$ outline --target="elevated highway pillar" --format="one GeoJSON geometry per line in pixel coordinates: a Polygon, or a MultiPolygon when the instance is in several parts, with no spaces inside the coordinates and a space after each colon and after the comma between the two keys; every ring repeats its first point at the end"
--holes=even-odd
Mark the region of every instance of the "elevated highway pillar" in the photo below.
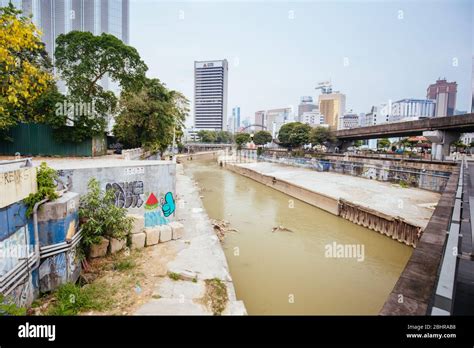
{"type": "Polygon", "coordinates": [[[460,135],[460,132],[452,131],[435,130],[431,131],[424,131],[422,135],[432,142],[432,159],[437,160],[444,160],[450,153],[450,147],[451,143],[459,139],[460,135]]]}

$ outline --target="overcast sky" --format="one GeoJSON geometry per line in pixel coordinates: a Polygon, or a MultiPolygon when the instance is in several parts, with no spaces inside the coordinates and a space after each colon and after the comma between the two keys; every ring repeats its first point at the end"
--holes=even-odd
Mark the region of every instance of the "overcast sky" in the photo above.
{"type": "Polygon", "coordinates": [[[353,1],[191,1],[130,0],[131,45],[138,49],[149,68],[148,77],[157,77],[169,87],[181,91],[193,102],[193,61],[198,60],[228,59],[229,65],[228,115],[233,106],[240,105],[242,118],[250,117],[252,121],[256,110],[298,105],[300,96],[310,95],[317,99],[318,92],[313,89],[318,82],[330,79],[334,89],[346,94],[347,107],[357,113],[370,111],[370,107],[391,100],[426,97],[426,88],[439,77],[458,82],[457,110],[470,110],[473,43],[473,9],[471,0],[353,1]]]}

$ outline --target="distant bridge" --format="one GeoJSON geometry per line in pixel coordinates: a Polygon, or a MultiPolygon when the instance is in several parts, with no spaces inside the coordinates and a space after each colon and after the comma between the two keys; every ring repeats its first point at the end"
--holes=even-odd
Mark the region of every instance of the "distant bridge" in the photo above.
{"type": "Polygon", "coordinates": [[[266,131],[267,127],[266,126],[258,124],[252,124],[250,125],[249,125],[241,129],[241,132],[246,130],[252,127],[259,127],[263,130],[264,128],[266,131]]]}
{"type": "Polygon", "coordinates": [[[434,130],[450,131],[458,133],[474,132],[474,113],[469,114],[441,117],[436,117],[413,121],[390,123],[372,126],[334,131],[334,135],[341,140],[357,140],[372,139],[421,135],[426,131],[436,131],[434,130]]]}
{"type": "Polygon", "coordinates": [[[449,154],[449,149],[452,142],[458,140],[461,133],[474,132],[474,113],[461,115],[440,117],[435,117],[413,121],[390,123],[372,126],[349,129],[339,130],[332,132],[341,143],[341,150],[347,147],[355,140],[373,139],[419,135],[423,135],[433,143],[432,150],[433,159],[442,160],[449,154]]]}

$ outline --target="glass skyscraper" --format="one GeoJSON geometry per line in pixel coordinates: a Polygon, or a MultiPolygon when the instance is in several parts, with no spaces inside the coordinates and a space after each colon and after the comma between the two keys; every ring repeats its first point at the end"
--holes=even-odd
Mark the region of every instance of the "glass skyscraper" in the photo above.
{"type": "Polygon", "coordinates": [[[129,44],[129,0],[0,0],[1,6],[6,6],[10,2],[16,7],[22,10],[25,15],[32,15],[32,20],[42,32],[42,39],[51,58],[54,58],[55,44],[55,40],[59,35],[73,30],[84,31],[88,31],[96,35],[103,33],[110,33],[123,41],[124,43],[129,44]]]}
{"type": "Polygon", "coordinates": [[[228,62],[225,60],[205,61],[194,61],[194,80],[195,84],[194,93],[194,128],[198,129],[217,130],[225,130],[227,123],[227,90],[228,68],[228,62]]]}

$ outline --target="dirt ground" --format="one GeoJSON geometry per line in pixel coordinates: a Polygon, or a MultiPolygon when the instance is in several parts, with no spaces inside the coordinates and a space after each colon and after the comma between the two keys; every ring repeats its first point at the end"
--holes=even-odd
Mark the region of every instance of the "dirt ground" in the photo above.
{"type": "MultiPolygon", "coordinates": [[[[104,311],[90,311],[78,313],[81,315],[129,315],[134,313],[137,308],[152,298],[153,291],[159,277],[167,276],[167,271],[166,264],[175,257],[177,250],[171,243],[162,243],[157,245],[138,250],[134,250],[130,252],[122,251],[114,255],[110,255],[104,258],[94,259],[88,262],[89,270],[81,272],[81,283],[98,284],[102,286],[110,297],[110,304],[104,311]],[[116,265],[122,265],[125,263],[126,266],[120,267],[116,265]]],[[[55,297],[54,293],[41,299],[42,304],[31,314],[40,315],[47,314],[49,307],[54,304],[55,297]]]]}

